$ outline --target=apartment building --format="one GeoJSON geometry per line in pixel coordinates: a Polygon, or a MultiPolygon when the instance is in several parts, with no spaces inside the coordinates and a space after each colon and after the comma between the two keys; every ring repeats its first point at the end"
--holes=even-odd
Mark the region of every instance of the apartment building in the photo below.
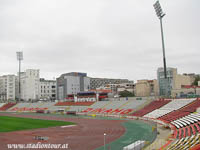
{"type": "Polygon", "coordinates": [[[13,100],[17,99],[18,95],[18,80],[17,76],[13,75],[2,75],[4,76],[0,76],[0,100],[4,100],[5,101],[9,100],[13,100]]]}
{"type": "Polygon", "coordinates": [[[55,100],[56,98],[56,81],[54,80],[45,80],[44,78],[40,78],[39,93],[39,99],[42,100],[55,100]]]}

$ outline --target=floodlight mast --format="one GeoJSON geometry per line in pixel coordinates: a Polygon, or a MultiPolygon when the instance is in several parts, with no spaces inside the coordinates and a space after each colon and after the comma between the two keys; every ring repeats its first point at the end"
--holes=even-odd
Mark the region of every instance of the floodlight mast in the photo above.
{"type": "Polygon", "coordinates": [[[20,51],[15,53],[17,53],[17,59],[19,62],[19,97],[18,101],[22,100],[21,99],[21,81],[20,83],[21,77],[20,78],[21,74],[21,60],[23,60],[23,53],[24,52],[20,51]]]}
{"type": "Polygon", "coordinates": [[[153,5],[157,15],[160,21],[161,31],[162,43],[163,57],[164,72],[164,74],[165,80],[167,78],[166,63],[165,51],[164,38],[163,27],[162,23],[162,19],[165,15],[163,12],[160,4],[159,1],[155,1],[157,2],[153,5]]]}

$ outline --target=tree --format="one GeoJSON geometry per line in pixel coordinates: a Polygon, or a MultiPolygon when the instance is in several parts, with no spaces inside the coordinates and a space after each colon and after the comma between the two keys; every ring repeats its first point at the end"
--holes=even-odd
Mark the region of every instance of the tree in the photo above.
{"type": "Polygon", "coordinates": [[[119,93],[120,97],[132,97],[136,96],[132,93],[126,90],[124,91],[122,91],[119,93]]]}
{"type": "Polygon", "coordinates": [[[196,76],[194,82],[193,81],[192,85],[198,86],[198,81],[200,81],[200,76],[198,76],[200,75],[196,76]]]}

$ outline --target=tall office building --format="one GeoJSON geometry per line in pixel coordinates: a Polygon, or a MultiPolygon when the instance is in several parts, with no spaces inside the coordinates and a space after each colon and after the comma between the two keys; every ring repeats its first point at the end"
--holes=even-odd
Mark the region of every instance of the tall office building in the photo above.
{"type": "Polygon", "coordinates": [[[69,73],[63,74],[56,80],[57,86],[57,98],[58,100],[62,100],[66,98],[68,94],[69,95],[72,94],[76,94],[81,91],[88,91],[90,88],[90,78],[86,76],[88,75],[85,73],[76,72],[73,72],[69,73]]]}

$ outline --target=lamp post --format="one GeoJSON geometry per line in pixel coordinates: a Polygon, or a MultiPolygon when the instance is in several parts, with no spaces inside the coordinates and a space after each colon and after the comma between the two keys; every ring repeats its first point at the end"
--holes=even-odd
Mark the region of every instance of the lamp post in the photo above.
{"type": "Polygon", "coordinates": [[[106,133],[104,133],[104,150],[106,149],[106,133]]]}
{"type": "MultiPolygon", "coordinates": [[[[165,15],[165,13],[163,13],[161,6],[159,2],[159,0],[153,5],[153,6],[155,10],[156,14],[158,17],[160,21],[161,33],[162,43],[163,57],[164,74],[164,76],[166,83],[165,81],[166,87],[167,89],[168,87],[167,72],[166,65],[165,49],[164,38],[163,27],[162,23],[162,19],[165,15]]],[[[166,88],[166,96],[168,96],[168,92],[166,88]]]]}
{"type": "Polygon", "coordinates": [[[20,80],[22,79],[20,78],[21,72],[21,60],[23,60],[23,52],[21,51],[17,52],[16,51],[17,57],[18,62],[19,61],[19,97],[18,101],[22,100],[21,99],[21,85],[20,84],[21,84],[20,80]]]}

